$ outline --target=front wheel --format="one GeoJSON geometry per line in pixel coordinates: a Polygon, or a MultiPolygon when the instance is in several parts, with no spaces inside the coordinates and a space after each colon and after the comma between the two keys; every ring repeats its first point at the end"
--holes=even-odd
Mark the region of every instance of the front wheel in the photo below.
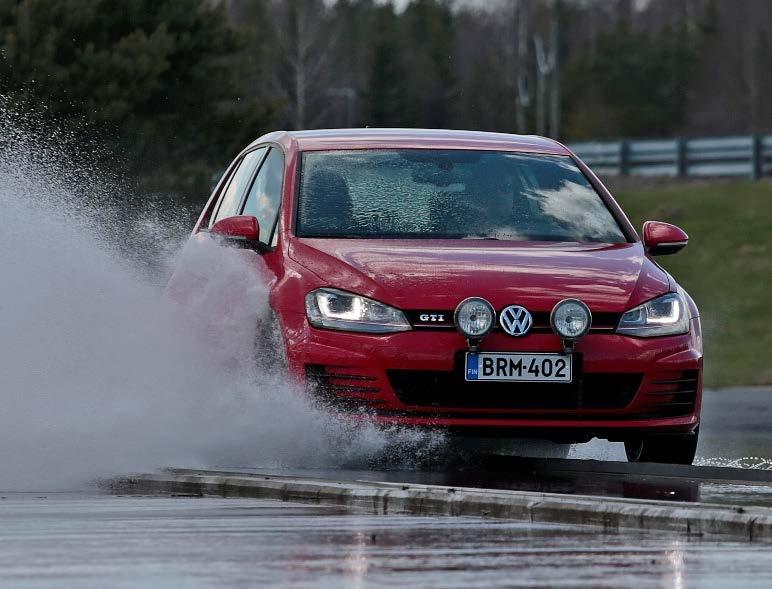
{"type": "Polygon", "coordinates": [[[624,444],[628,462],[643,462],[691,465],[695,457],[698,441],[699,427],[693,433],[685,434],[656,435],[628,440],[624,444]]]}
{"type": "Polygon", "coordinates": [[[287,375],[287,360],[285,343],[279,318],[274,311],[270,310],[266,315],[258,320],[255,333],[254,350],[255,365],[262,375],[266,373],[282,376],[287,375]]]}

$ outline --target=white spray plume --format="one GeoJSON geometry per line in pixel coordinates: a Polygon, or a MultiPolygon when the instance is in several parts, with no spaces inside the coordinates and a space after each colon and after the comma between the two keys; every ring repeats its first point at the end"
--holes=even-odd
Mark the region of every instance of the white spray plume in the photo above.
{"type": "MultiPolygon", "coordinates": [[[[170,466],[242,465],[247,466],[326,467],[378,454],[386,448],[409,446],[411,454],[423,450],[430,453],[442,438],[397,430],[385,430],[368,423],[356,425],[311,406],[305,395],[279,375],[257,370],[253,350],[257,319],[268,311],[267,289],[247,252],[220,247],[205,238],[190,240],[176,261],[200,279],[181,305],[169,301],[161,287],[120,253],[127,245],[110,239],[116,228],[129,235],[120,217],[91,209],[92,203],[82,195],[110,192],[86,172],[72,170],[65,155],[49,144],[44,150],[4,112],[0,101],[0,490],[71,488],[93,478],[170,466]]],[[[152,243],[152,252],[167,252],[169,243],[152,243]]],[[[161,226],[154,239],[168,232],[161,226]]],[[[144,229],[155,226],[143,218],[144,229]]]]}

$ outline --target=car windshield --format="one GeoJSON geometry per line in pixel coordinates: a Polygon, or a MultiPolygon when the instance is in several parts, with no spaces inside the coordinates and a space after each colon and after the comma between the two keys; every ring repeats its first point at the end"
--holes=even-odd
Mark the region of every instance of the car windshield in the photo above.
{"type": "Polygon", "coordinates": [[[411,149],[407,150],[365,150],[305,152],[302,156],[302,170],[296,234],[305,237],[407,238],[448,238],[621,243],[627,241],[619,225],[599,195],[570,157],[509,152],[411,149]]]}

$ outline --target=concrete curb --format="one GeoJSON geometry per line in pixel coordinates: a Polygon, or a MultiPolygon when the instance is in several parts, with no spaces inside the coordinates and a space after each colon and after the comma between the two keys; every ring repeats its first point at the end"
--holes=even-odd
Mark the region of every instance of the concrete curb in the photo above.
{"type": "Polygon", "coordinates": [[[625,499],[543,493],[358,481],[344,482],[321,479],[259,475],[224,474],[209,475],[168,472],[125,477],[110,481],[106,484],[114,493],[177,493],[245,497],[345,506],[362,509],[378,514],[451,515],[494,517],[539,523],[557,523],[594,526],[610,531],[625,529],[667,531],[700,537],[754,541],[772,541],[772,509],[760,507],[743,507],[706,504],[681,504],[664,501],[625,499]]]}

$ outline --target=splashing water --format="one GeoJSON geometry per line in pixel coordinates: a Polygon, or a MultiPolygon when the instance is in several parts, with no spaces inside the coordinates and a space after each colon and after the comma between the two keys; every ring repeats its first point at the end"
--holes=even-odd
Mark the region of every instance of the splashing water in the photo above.
{"type": "MultiPolygon", "coordinates": [[[[368,423],[354,425],[310,406],[305,396],[278,375],[256,370],[253,347],[257,319],[268,310],[267,289],[238,251],[219,247],[207,239],[190,240],[177,261],[202,279],[182,305],[171,302],[145,271],[131,264],[111,237],[117,227],[128,236],[127,221],[99,207],[90,196],[110,192],[85,170],[72,168],[64,154],[49,145],[43,149],[3,111],[0,101],[0,342],[0,490],[68,487],[96,477],[171,465],[198,466],[222,464],[325,467],[375,455],[389,448],[408,447],[408,453],[432,452],[442,441],[440,437],[399,430],[385,430],[368,423]]],[[[153,252],[165,252],[175,240],[157,243],[167,229],[158,227],[153,252]]],[[[154,224],[143,218],[138,225],[146,230],[154,224]]]]}
{"type": "Polygon", "coordinates": [[[735,458],[711,457],[697,457],[694,462],[694,466],[702,466],[749,469],[768,470],[772,470],[772,459],[755,456],[745,456],[747,457],[735,458]]]}

